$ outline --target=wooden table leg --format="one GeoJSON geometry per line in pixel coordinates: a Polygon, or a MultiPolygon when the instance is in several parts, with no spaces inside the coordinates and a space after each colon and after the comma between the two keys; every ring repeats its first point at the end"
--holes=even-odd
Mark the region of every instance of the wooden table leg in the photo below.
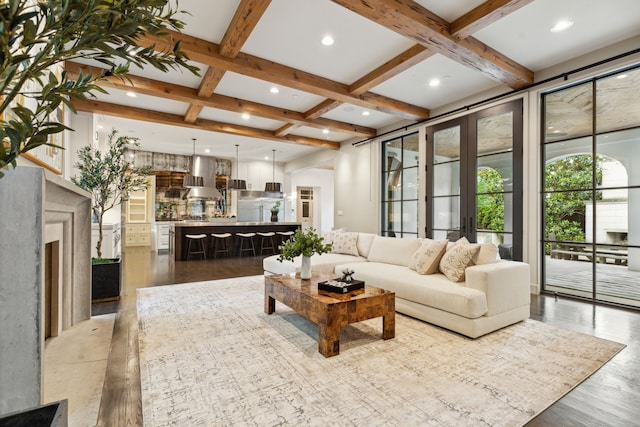
{"type": "Polygon", "coordinates": [[[331,357],[339,354],[340,334],[340,324],[330,315],[318,320],[318,350],[324,357],[331,357]]]}
{"type": "Polygon", "coordinates": [[[270,295],[270,287],[269,285],[265,283],[265,293],[264,306],[264,310],[266,314],[271,314],[275,312],[275,299],[271,296],[270,295]]]}
{"type": "Polygon", "coordinates": [[[391,339],[395,337],[395,295],[391,295],[391,297],[386,300],[384,304],[385,306],[385,313],[383,316],[383,340],[391,339]]]}

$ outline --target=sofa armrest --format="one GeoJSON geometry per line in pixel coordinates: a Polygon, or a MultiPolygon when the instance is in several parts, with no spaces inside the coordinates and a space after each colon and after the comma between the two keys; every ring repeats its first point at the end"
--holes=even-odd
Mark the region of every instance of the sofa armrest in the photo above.
{"type": "Polygon", "coordinates": [[[479,290],[485,293],[486,297],[488,310],[486,315],[489,316],[497,314],[530,304],[530,268],[528,264],[516,261],[507,261],[503,260],[496,263],[485,264],[468,267],[465,271],[465,286],[479,290]]]}

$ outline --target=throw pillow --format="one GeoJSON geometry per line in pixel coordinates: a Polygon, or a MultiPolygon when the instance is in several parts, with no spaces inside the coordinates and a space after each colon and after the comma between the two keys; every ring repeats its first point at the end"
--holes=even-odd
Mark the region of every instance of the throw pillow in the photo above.
{"type": "Polygon", "coordinates": [[[470,244],[470,243],[467,238],[463,236],[454,242],[450,241],[448,242],[446,250],[448,251],[450,249],[456,245],[459,245],[470,244]]]}
{"type": "Polygon", "coordinates": [[[448,241],[446,240],[441,241],[425,240],[413,256],[409,266],[412,269],[423,275],[428,274],[434,274],[438,269],[439,263],[442,257],[445,252],[448,241]]]}
{"type": "Polygon", "coordinates": [[[478,265],[493,263],[498,262],[498,247],[491,243],[486,243],[484,244],[480,244],[480,249],[476,255],[473,259],[473,264],[478,265]]]}
{"type": "Polygon", "coordinates": [[[473,257],[477,254],[480,249],[479,244],[456,244],[447,251],[443,255],[439,265],[440,271],[450,280],[454,282],[462,282],[465,278],[465,270],[472,262],[473,257]]]}
{"type": "Polygon", "coordinates": [[[332,253],[336,253],[343,254],[359,256],[357,244],[358,237],[358,233],[354,232],[342,232],[333,234],[333,246],[332,253]]]}
{"type": "Polygon", "coordinates": [[[341,229],[337,229],[330,231],[322,233],[322,237],[324,238],[324,243],[331,243],[333,242],[336,235],[342,233],[346,231],[346,228],[339,228],[341,229]]]}

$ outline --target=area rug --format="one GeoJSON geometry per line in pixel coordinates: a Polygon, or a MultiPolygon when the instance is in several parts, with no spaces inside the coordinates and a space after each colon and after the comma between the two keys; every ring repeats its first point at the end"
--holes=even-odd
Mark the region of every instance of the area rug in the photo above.
{"type": "Polygon", "coordinates": [[[388,426],[516,426],[524,424],[595,372],[623,348],[621,344],[527,320],[474,340],[403,315],[396,316],[396,339],[381,340],[381,318],[342,327],[340,354],[326,359],[317,352],[317,327],[282,304],[276,302],[276,314],[264,314],[264,277],[256,276],[242,278],[139,289],[137,295],[143,415],[145,426],[228,426],[232,425],[279,426],[289,425],[388,426]]]}

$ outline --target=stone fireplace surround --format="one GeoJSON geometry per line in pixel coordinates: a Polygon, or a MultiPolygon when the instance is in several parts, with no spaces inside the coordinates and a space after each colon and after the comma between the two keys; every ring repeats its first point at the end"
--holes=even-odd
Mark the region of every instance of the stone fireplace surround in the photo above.
{"type": "Polygon", "coordinates": [[[5,172],[5,176],[0,179],[0,299],[0,364],[0,415],[40,405],[42,398],[44,335],[44,296],[45,268],[52,272],[52,290],[53,304],[50,335],[55,336],[76,323],[91,318],[91,223],[90,194],[61,177],[39,167],[19,167],[5,172]],[[45,247],[51,243],[52,259],[56,265],[45,266],[45,247]]]}

